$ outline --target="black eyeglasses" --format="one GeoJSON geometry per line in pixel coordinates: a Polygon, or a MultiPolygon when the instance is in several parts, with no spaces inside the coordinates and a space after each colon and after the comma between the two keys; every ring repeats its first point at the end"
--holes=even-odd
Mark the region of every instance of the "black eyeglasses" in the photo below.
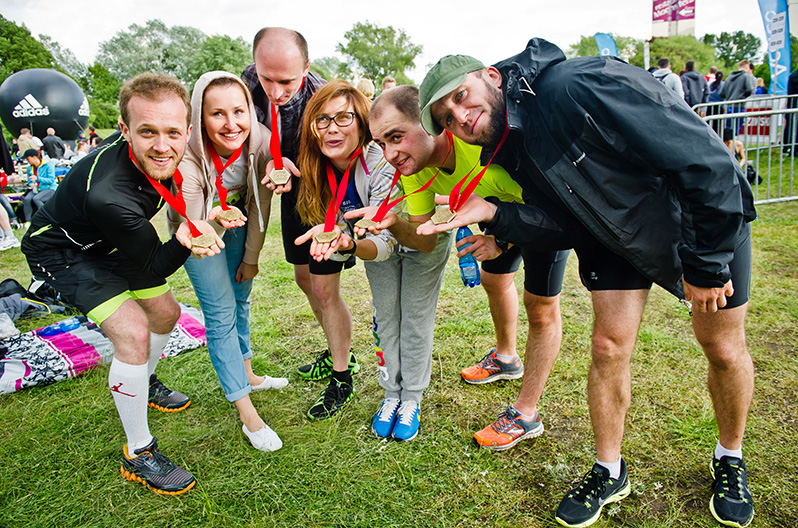
{"type": "Polygon", "coordinates": [[[348,112],[341,112],[333,116],[323,116],[317,117],[315,121],[317,129],[322,130],[328,128],[333,121],[338,127],[345,127],[351,125],[354,121],[356,113],[347,111],[348,112]]]}

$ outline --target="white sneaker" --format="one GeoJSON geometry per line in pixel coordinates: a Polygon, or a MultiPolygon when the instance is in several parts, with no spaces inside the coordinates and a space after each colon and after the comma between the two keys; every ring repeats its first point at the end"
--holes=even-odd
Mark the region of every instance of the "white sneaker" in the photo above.
{"type": "Polygon", "coordinates": [[[0,251],[8,250],[9,249],[20,246],[20,242],[14,237],[10,237],[8,238],[3,238],[0,242],[0,251]]]}
{"type": "Polygon", "coordinates": [[[283,446],[282,442],[278,435],[267,425],[253,433],[249,431],[245,424],[242,424],[242,429],[244,433],[248,438],[251,443],[256,449],[266,452],[270,452],[278,450],[283,446]]]}
{"type": "Polygon", "coordinates": [[[252,386],[252,390],[256,391],[272,389],[281,389],[287,386],[289,382],[287,378],[275,378],[265,375],[262,383],[256,386],[252,386]]]}

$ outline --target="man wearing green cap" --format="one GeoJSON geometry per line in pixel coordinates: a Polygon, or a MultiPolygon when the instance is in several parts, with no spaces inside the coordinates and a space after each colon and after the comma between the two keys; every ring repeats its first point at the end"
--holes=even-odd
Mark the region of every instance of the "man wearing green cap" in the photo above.
{"type": "Polygon", "coordinates": [[[541,249],[575,248],[582,282],[591,292],[595,317],[592,339],[592,359],[588,381],[588,397],[598,460],[579,485],[564,496],[555,519],[565,526],[588,526],[598,519],[603,505],[626,498],[630,490],[625,461],[620,457],[625,417],[631,398],[630,362],[648,291],[653,281],[686,303],[692,301],[694,332],[709,361],[708,383],[719,429],[719,439],[711,464],[714,481],[709,511],[721,524],[746,527],[754,516],[741,445],[753,392],[753,365],[745,344],[744,322],[750,286],[750,221],[756,217],[750,186],[716,134],[675,95],[642,70],[611,57],[585,57],[566,61],[561,50],[543,39],[531,39],[522,53],[488,68],[469,56],[447,56],[431,69],[420,88],[421,121],[428,133],[440,134],[444,128],[469,143],[481,145],[522,186],[524,203],[509,203],[472,196],[450,223],[420,226],[419,233],[426,234],[481,221],[487,233],[516,244],[541,249]]]}

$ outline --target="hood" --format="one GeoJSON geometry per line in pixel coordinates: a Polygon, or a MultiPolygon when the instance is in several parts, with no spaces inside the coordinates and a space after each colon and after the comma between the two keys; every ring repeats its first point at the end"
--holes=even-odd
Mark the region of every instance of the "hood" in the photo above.
{"type": "Polygon", "coordinates": [[[665,68],[667,69],[661,69],[655,70],[652,74],[655,78],[660,79],[672,73],[673,73],[672,70],[665,68]]]}
{"type": "Polygon", "coordinates": [[[498,69],[506,80],[506,92],[512,96],[513,92],[522,88],[530,88],[527,86],[518,86],[518,79],[523,76],[528,84],[532,84],[541,73],[551,66],[566,60],[565,55],[559,47],[543,39],[535,38],[528,41],[526,48],[521,53],[495,64],[494,67],[498,69]]]}
{"type": "Polygon", "coordinates": [[[222,71],[213,71],[203,74],[196,82],[193,89],[191,103],[192,112],[191,117],[192,133],[188,142],[188,152],[195,160],[203,160],[208,166],[212,166],[212,162],[206,151],[205,135],[202,129],[202,104],[204,97],[204,93],[209,83],[215,79],[225,77],[235,80],[242,88],[246,96],[249,107],[251,120],[250,133],[248,140],[249,152],[254,152],[261,145],[252,143],[259,137],[257,116],[251,94],[245,83],[236,75],[222,71]]]}
{"type": "Polygon", "coordinates": [[[727,78],[726,77],[725,81],[730,81],[746,74],[744,73],[747,73],[741,70],[734,70],[736,71],[731,72],[727,78]]]}
{"type": "Polygon", "coordinates": [[[691,71],[687,71],[681,76],[691,79],[695,80],[699,80],[704,77],[702,74],[697,71],[693,70],[691,71]]]}

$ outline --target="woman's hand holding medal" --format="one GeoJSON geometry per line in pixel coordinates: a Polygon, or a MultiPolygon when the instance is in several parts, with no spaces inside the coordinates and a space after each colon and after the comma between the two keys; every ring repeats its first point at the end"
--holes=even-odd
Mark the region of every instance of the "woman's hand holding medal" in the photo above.
{"type": "Polygon", "coordinates": [[[220,217],[220,213],[224,210],[221,205],[217,205],[210,210],[208,217],[209,222],[215,221],[221,225],[224,229],[230,229],[240,227],[246,225],[247,218],[243,214],[236,219],[231,221],[226,220],[220,217]]]}
{"type": "Polygon", "coordinates": [[[292,185],[292,180],[291,175],[301,177],[300,172],[292,161],[289,158],[281,157],[283,168],[275,168],[275,164],[272,159],[267,163],[266,172],[266,176],[262,179],[261,183],[271,190],[276,194],[280,194],[291,191],[292,185]]]}
{"type": "Polygon", "coordinates": [[[333,231],[325,231],[325,224],[320,224],[311,228],[304,234],[295,240],[295,245],[301,245],[311,239],[310,254],[313,259],[319,262],[323,260],[328,260],[336,251],[350,249],[354,243],[348,234],[342,232],[338,226],[334,226],[333,231]]]}

